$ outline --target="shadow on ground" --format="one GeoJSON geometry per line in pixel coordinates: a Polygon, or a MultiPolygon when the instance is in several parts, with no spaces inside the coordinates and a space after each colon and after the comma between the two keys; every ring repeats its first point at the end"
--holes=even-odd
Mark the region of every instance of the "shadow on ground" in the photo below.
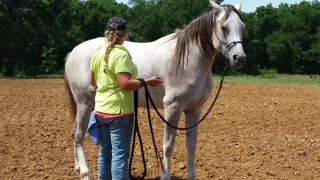
{"type": "MultiPolygon", "coordinates": [[[[175,176],[171,176],[171,180],[187,180],[184,178],[177,177],[175,176]]],[[[160,177],[155,177],[157,178],[150,178],[144,180],[161,180],[160,177]]]]}

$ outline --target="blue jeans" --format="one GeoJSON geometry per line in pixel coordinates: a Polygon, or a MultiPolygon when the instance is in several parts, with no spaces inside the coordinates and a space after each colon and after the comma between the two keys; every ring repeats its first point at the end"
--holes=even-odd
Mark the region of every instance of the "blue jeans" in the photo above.
{"type": "Polygon", "coordinates": [[[97,122],[99,123],[101,140],[100,147],[100,151],[98,159],[98,180],[128,180],[128,162],[130,151],[130,143],[132,134],[133,124],[134,119],[133,115],[129,115],[131,116],[127,116],[112,118],[106,118],[106,119],[96,116],[97,122]]]}

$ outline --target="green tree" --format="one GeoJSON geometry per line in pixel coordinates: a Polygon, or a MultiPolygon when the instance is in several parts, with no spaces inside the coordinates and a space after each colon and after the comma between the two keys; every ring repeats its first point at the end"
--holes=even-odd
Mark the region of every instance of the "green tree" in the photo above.
{"type": "Polygon", "coordinates": [[[3,46],[1,48],[1,59],[5,59],[7,71],[9,75],[14,75],[15,72],[24,71],[28,73],[28,69],[39,66],[42,62],[41,55],[44,47],[55,48],[63,43],[63,35],[66,30],[71,24],[69,18],[69,13],[68,9],[71,1],[54,1],[45,0],[41,1],[37,0],[15,0],[9,1],[2,1],[0,7],[3,11],[1,22],[5,26],[0,29],[1,33],[7,35],[1,37],[0,42],[3,46]]]}
{"type": "MultiPolygon", "coordinates": [[[[131,0],[129,5],[117,2],[114,0],[0,0],[0,34],[0,67],[1,73],[7,76],[15,76],[15,73],[30,75],[36,75],[40,73],[55,73],[62,69],[64,64],[63,57],[78,44],[86,40],[103,36],[107,20],[113,16],[120,16],[127,21],[130,40],[140,42],[153,41],[183,27],[201,14],[211,9],[209,1],[187,0],[131,0]]],[[[298,4],[289,5],[283,3],[277,8],[270,5],[260,7],[254,12],[242,14],[245,20],[246,28],[243,40],[245,51],[247,55],[247,63],[242,71],[251,74],[257,74],[260,69],[276,69],[279,73],[320,74],[319,56],[320,48],[319,42],[320,14],[320,3],[316,0],[311,2],[303,1],[298,4]]],[[[220,53],[215,61],[225,61],[220,53]]],[[[224,2],[220,0],[218,3],[224,2]]]]}
{"type": "Polygon", "coordinates": [[[268,61],[270,62],[266,68],[270,69],[271,68],[276,68],[278,72],[283,73],[293,73],[292,49],[292,45],[287,34],[282,32],[275,31],[266,38],[265,41],[267,45],[267,52],[269,56],[270,60],[268,61]]]}

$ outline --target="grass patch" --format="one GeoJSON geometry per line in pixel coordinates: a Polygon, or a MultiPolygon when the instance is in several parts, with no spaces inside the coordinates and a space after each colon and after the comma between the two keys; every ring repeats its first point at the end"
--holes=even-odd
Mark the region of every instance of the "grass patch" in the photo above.
{"type": "Polygon", "coordinates": [[[63,79],[64,77],[64,75],[62,74],[58,74],[54,75],[39,75],[34,78],[46,79],[44,78],[58,79],[63,79]]]}
{"type": "MultiPolygon", "coordinates": [[[[316,78],[312,77],[308,75],[282,75],[278,74],[273,78],[266,78],[263,76],[225,76],[225,81],[228,82],[244,82],[261,83],[280,84],[292,85],[307,86],[311,86],[320,87],[320,76],[316,76],[316,78]]],[[[218,77],[214,78],[217,79],[217,78],[218,77]]]]}

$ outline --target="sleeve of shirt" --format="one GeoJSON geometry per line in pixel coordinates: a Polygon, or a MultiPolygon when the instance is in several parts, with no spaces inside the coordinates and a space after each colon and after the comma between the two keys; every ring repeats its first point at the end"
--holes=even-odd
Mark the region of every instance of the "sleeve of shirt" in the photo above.
{"type": "Polygon", "coordinates": [[[115,64],[114,63],[115,67],[115,74],[122,72],[127,72],[131,74],[132,76],[133,70],[131,63],[131,57],[126,53],[122,53],[116,56],[115,57],[115,62],[114,60],[115,64]]]}

